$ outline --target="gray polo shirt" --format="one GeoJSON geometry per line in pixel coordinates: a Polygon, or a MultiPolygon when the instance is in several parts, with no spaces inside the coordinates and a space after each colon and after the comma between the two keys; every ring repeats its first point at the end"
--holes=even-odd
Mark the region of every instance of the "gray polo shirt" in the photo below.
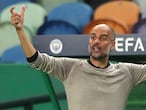
{"type": "Polygon", "coordinates": [[[38,52],[38,55],[34,62],[29,62],[32,66],[36,68],[54,76],[63,82],[65,89],[67,97],[68,105],[69,110],[124,110],[127,102],[128,96],[133,86],[138,84],[146,80],[146,65],[141,65],[129,63],[124,63],[110,64],[107,68],[101,69],[102,68],[97,68],[93,66],[85,60],[68,58],[57,58],[46,54],[42,54],[38,52]]]}

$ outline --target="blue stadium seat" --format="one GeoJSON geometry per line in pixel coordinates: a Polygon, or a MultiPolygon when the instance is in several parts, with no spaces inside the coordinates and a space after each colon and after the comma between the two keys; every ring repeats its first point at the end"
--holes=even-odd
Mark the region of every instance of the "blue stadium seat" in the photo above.
{"type": "Polygon", "coordinates": [[[17,3],[26,2],[30,2],[32,0],[0,0],[0,12],[5,8],[8,6],[13,5],[17,3]]]}
{"type": "Polygon", "coordinates": [[[20,45],[16,45],[18,46],[15,46],[6,50],[2,55],[1,58],[1,62],[4,63],[27,63],[25,56],[22,49],[20,45]]]}
{"type": "Polygon", "coordinates": [[[74,2],[70,3],[65,3],[58,6],[52,9],[48,14],[48,20],[62,20],[70,23],[71,24],[75,25],[79,29],[82,31],[84,26],[88,24],[90,21],[92,17],[93,11],[93,10],[88,4],[79,2],[75,3],[77,2],[74,2]]]}
{"type": "Polygon", "coordinates": [[[52,21],[48,21],[38,29],[38,31],[37,35],[42,35],[57,34],[80,34],[80,31],[77,29],[79,28],[77,28],[73,25],[65,21],[59,20],[50,20],[52,21]]]}
{"type": "Polygon", "coordinates": [[[144,19],[142,19],[137,22],[133,27],[132,29],[132,33],[146,33],[145,29],[146,31],[146,18],[144,19]]]}
{"type": "Polygon", "coordinates": [[[81,0],[88,4],[94,9],[95,9],[99,6],[106,2],[110,1],[111,0],[81,0]]]}

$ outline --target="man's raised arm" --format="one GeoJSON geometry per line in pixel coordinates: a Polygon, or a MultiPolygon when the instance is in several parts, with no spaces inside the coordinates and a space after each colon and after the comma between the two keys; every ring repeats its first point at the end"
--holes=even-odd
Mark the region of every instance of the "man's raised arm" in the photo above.
{"type": "Polygon", "coordinates": [[[32,44],[31,41],[29,41],[25,33],[23,28],[24,18],[25,11],[26,7],[24,6],[22,6],[21,13],[18,13],[14,11],[15,7],[14,6],[10,8],[11,16],[11,22],[15,28],[19,38],[21,46],[22,46],[24,52],[26,57],[29,58],[35,54],[36,52],[36,50],[32,44]]]}

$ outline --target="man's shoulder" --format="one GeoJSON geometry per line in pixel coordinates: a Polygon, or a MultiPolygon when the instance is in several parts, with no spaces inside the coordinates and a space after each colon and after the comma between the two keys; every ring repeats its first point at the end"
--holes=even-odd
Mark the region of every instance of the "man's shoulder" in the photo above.
{"type": "Polygon", "coordinates": [[[132,67],[130,66],[134,63],[124,62],[118,62],[111,65],[115,66],[113,67],[122,68],[127,68],[132,67]]]}

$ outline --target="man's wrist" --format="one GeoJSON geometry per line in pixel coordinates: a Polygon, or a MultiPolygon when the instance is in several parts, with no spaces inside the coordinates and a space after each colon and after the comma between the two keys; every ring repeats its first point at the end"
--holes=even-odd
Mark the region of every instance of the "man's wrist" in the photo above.
{"type": "Polygon", "coordinates": [[[23,31],[23,28],[16,28],[16,31],[19,32],[23,31]]]}

